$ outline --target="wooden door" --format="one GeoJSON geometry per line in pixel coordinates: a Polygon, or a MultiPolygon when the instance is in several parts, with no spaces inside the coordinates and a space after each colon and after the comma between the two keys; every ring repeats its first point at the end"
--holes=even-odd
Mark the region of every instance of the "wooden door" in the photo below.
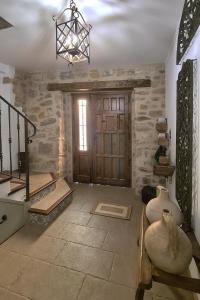
{"type": "Polygon", "coordinates": [[[80,182],[105,184],[123,186],[130,186],[131,160],[131,149],[130,132],[131,122],[129,108],[129,93],[102,93],[86,95],[74,95],[73,114],[74,123],[73,121],[74,155],[74,180],[80,182]],[[80,116],[84,113],[84,117],[80,116]]]}
{"type": "Polygon", "coordinates": [[[92,182],[96,183],[113,185],[124,186],[130,186],[130,164],[131,160],[130,133],[130,128],[131,122],[129,110],[129,95],[126,93],[106,93],[102,94],[92,95],[92,114],[93,118],[92,125],[93,132],[92,167],[92,182]]]}

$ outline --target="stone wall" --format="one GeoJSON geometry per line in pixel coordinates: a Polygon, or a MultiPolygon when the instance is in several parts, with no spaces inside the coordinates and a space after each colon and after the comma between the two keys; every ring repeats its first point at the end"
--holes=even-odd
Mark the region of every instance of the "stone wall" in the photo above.
{"type": "Polygon", "coordinates": [[[38,131],[33,143],[30,147],[31,166],[32,170],[39,171],[50,171],[62,176],[66,176],[70,182],[73,177],[73,160],[72,137],[72,99],[70,94],[63,94],[60,92],[47,92],[47,83],[79,82],[82,81],[96,81],[138,79],[151,79],[153,85],[149,88],[138,88],[133,91],[132,97],[132,186],[138,194],[144,184],[154,184],[163,183],[163,179],[153,175],[153,157],[157,148],[157,133],[155,129],[156,118],[164,115],[165,108],[164,106],[165,98],[165,78],[164,65],[149,65],[128,67],[112,69],[107,70],[103,69],[87,70],[74,66],[72,70],[30,73],[26,73],[16,72],[14,84],[14,89],[16,97],[16,103],[23,105],[26,112],[30,119],[36,124],[38,131]]]}

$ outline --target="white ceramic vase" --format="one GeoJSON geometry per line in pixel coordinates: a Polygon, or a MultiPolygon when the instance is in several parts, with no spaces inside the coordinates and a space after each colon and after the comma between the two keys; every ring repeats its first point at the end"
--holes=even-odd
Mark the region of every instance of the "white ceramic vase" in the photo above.
{"type": "Polygon", "coordinates": [[[162,186],[157,186],[157,197],[153,199],[147,204],[146,211],[146,215],[150,223],[156,222],[157,221],[161,219],[162,215],[164,209],[168,210],[172,215],[177,225],[181,225],[183,222],[183,216],[180,210],[176,204],[170,200],[168,190],[162,186]]]}
{"type": "Polygon", "coordinates": [[[161,220],[156,222],[149,226],[145,234],[145,244],[146,250],[153,264],[158,268],[166,272],[174,274],[183,274],[186,270],[191,262],[192,256],[192,246],[190,241],[182,229],[177,226],[171,214],[166,210],[164,210],[161,220]]]}

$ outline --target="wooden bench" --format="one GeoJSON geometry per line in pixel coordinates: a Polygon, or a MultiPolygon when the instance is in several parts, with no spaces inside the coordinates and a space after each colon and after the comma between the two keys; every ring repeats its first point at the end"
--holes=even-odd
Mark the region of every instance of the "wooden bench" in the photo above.
{"type": "MultiPolygon", "coordinates": [[[[144,242],[144,238],[145,232],[149,224],[148,220],[147,220],[145,212],[145,207],[143,210],[141,221],[141,227],[140,236],[138,240],[138,245],[140,248],[140,254],[138,282],[138,285],[135,297],[135,300],[143,300],[144,296],[145,290],[150,290],[152,287],[152,282],[156,282],[183,289],[196,293],[200,293],[200,279],[197,279],[184,276],[170,274],[166,272],[160,270],[155,267],[150,260],[146,252],[144,242]]],[[[188,235],[192,243],[193,247],[193,256],[197,264],[198,269],[200,270],[200,247],[194,235],[191,231],[188,235]]]]}

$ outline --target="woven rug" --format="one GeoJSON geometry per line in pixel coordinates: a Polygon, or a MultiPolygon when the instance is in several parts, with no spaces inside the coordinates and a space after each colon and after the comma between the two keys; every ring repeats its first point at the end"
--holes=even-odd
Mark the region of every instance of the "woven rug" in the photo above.
{"type": "Polygon", "coordinates": [[[105,216],[116,218],[124,219],[126,220],[130,219],[132,208],[133,207],[127,206],[118,205],[112,204],[102,203],[98,203],[98,205],[90,212],[93,214],[105,216]]]}

